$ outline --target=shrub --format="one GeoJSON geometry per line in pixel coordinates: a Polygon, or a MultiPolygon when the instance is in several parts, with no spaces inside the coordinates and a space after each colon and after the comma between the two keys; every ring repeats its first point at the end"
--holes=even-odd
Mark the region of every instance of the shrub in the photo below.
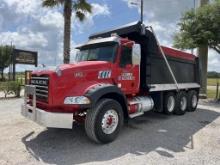
{"type": "Polygon", "coordinates": [[[5,82],[1,82],[0,85],[0,91],[3,91],[5,95],[5,98],[8,96],[6,95],[13,94],[17,97],[20,97],[21,86],[20,86],[21,84],[19,82],[15,81],[9,81],[5,82]]]}
{"type": "Polygon", "coordinates": [[[20,87],[21,84],[19,82],[15,81],[11,81],[9,84],[9,88],[11,92],[12,90],[12,93],[14,93],[16,97],[20,97],[21,85],[20,87]]]}
{"type": "Polygon", "coordinates": [[[6,98],[8,94],[12,94],[12,93],[9,89],[8,82],[1,82],[0,87],[0,91],[3,91],[5,96],[5,98],[6,98]]]}

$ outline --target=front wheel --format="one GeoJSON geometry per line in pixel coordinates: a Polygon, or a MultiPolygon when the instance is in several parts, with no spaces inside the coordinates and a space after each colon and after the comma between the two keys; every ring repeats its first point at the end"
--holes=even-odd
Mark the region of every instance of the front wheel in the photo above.
{"type": "Polygon", "coordinates": [[[85,129],[87,134],[90,139],[98,143],[107,143],[111,142],[116,138],[119,133],[124,121],[123,113],[121,105],[116,101],[112,99],[103,99],[98,102],[96,106],[92,109],[87,110],[87,113],[85,123],[85,129]]]}

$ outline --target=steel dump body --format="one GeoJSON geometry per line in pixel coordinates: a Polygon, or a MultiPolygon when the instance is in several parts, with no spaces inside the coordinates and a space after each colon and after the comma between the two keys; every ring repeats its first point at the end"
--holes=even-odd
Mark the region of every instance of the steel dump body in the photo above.
{"type": "MultiPolygon", "coordinates": [[[[145,28],[144,27],[144,32],[140,22],[131,24],[124,26],[108,31],[103,32],[90,36],[90,39],[102,37],[108,37],[112,35],[112,34],[116,34],[122,37],[128,38],[132,40],[141,45],[141,67],[140,71],[141,77],[141,89],[145,90],[154,91],[166,90],[175,89],[174,82],[163,57],[158,47],[155,37],[152,32],[145,28]]],[[[198,88],[199,86],[199,67],[198,58],[194,55],[177,50],[170,48],[166,47],[162,47],[167,59],[170,66],[173,72],[178,84],[183,88],[187,88],[187,86],[198,88]]]]}

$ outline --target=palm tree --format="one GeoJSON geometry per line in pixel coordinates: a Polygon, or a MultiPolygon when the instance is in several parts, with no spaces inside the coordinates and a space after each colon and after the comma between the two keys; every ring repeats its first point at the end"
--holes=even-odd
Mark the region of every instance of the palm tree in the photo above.
{"type": "Polygon", "coordinates": [[[86,13],[91,13],[92,11],[92,6],[86,1],[88,0],[43,0],[42,5],[44,7],[55,7],[61,5],[63,6],[64,25],[64,38],[63,55],[64,57],[63,62],[65,63],[69,63],[70,61],[70,51],[71,33],[71,19],[72,13],[74,10],[77,20],[78,18],[81,22],[82,21],[86,18],[86,13]]]}

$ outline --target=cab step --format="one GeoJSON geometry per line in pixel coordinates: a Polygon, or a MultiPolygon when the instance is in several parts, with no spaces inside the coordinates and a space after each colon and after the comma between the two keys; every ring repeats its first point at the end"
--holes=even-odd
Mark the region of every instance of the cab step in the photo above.
{"type": "Polygon", "coordinates": [[[136,112],[138,113],[129,114],[130,119],[131,118],[134,118],[140,116],[144,114],[144,112],[136,112]]]}

